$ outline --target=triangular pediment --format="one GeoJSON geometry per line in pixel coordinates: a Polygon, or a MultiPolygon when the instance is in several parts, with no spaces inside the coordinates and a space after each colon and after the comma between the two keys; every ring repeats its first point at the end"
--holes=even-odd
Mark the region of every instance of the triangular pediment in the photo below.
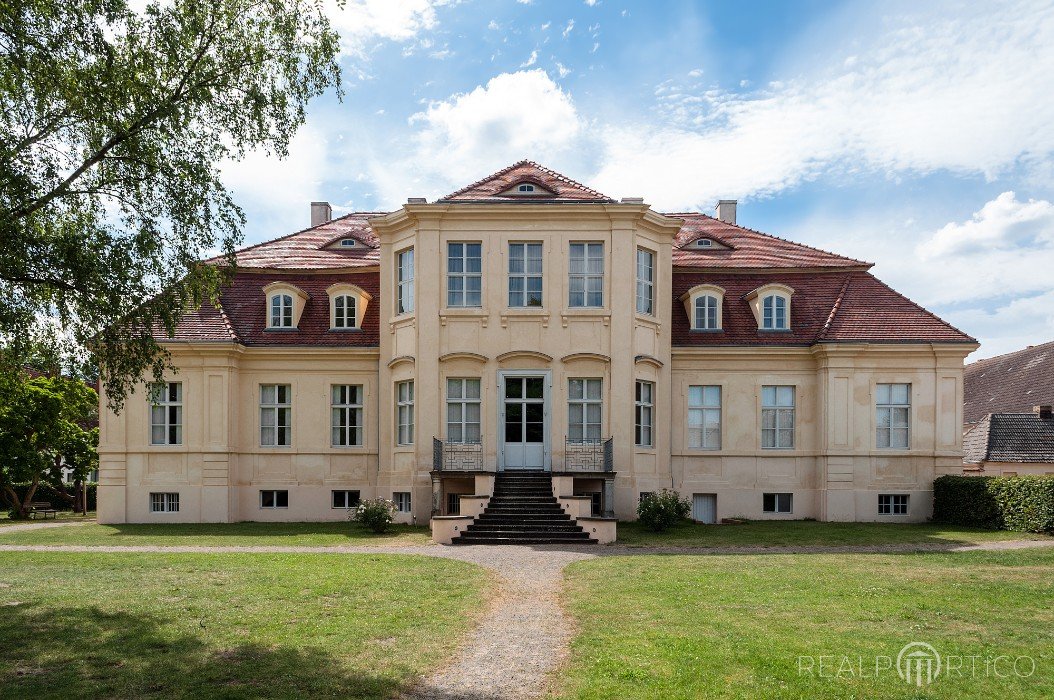
{"type": "Polygon", "coordinates": [[[437,201],[487,201],[491,202],[510,201],[524,201],[611,202],[611,198],[565,176],[531,161],[523,160],[444,197],[437,201]]]}

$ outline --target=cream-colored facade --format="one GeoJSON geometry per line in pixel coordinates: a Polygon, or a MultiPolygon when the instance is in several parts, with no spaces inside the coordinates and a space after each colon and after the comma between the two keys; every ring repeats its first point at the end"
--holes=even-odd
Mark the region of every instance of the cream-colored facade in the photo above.
{"type": "MultiPolygon", "coordinates": [[[[803,346],[673,346],[672,316],[686,311],[672,293],[674,244],[683,221],[634,201],[622,203],[420,203],[368,220],[379,246],[375,263],[354,270],[379,274],[380,296],[366,300],[379,314],[379,341],[374,347],[272,347],[236,342],[172,342],[168,346],[178,371],[167,378],[181,384],[179,445],[151,445],[151,407],[141,390],[120,415],[102,411],[99,522],[224,522],[248,520],[314,521],[347,519],[348,509],[334,506],[334,491],[355,491],[360,498],[411,494],[401,520],[422,523],[451,509],[451,496],[481,490],[479,475],[524,466],[547,470],[577,494],[594,494],[600,512],[632,520],[640,493],[670,488],[710,506],[705,517],[920,521],[930,516],[933,477],[962,471],[962,362],[974,346],[967,343],[832,343],[803,346]],[[480,446],[470,469],[447,465],[447,379],[479,380],[480,446]],[[600,443],[611,437],[607,466],[569,455],[571,381],[600,379],[600,443]],[[876,385],[910,385],[909,443],[903,450],[876,447],[876,385]],[[481,302],[477,308],[447,306],[449,243],[481,244],[481,302]],[[543,288],[540,306],[509,307],[510,243],[541,243],[543,288]],[[570,307],[570,248],[577,243],[602,244],[603,303],[591,308],[570,307]],[[688,424],[690,386],[720,386],[720,449],[690,448],[688,424]],[[793,448],[762,448],[763,390],[767,386],[794,387],[793,448]],[[361,445],[334,448],[331,433],[332,385],[362,386],[361,445]],[[261,384],[289,386],[290,445],[261,447],[261,384]],[[510,409],[509,385],[525,378],[540,379],[541,441],[516,443],[507,425],[513,412],[539,414],[522,403],[510,409]],[[652,313],[636,310],[638,249],[654,255],[652,313]],[[651,440],[637,446],[637,381],[652,385],[651,440]],[[399,311],[399,253],[413,249],[413,311],[399,311]],[[412,442],[399,427],[400,383],[413,382],[412,442]],[[905,514],[879,514],[879,495],[908,496],[905,514]],[[263,491],[286,491],[285,507],[264,507],[263,491]],[[788,512],[773,512],[768,494],[791,494],[788,512]],[[156,494],[178,493],[178,510],[158,509],[156,494]]],[[[288,277],[280,270],[246,269],[259,277],[261,290],[288,277]]],[[[308,279],[317,272],[298,270],[296,280],[308,279]]],[[[261,309],[270,302],[265,291],[259,292],[261,309]]],[[[725,297],[724,304],[753,302],[725,297]]],[[[318,295],[308,303],[329,304],[318,295]]]]}

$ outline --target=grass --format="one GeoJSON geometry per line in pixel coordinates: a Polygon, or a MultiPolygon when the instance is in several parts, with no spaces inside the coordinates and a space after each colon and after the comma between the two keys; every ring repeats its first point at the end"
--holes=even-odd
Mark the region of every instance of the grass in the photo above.
{"type": "Polygon", "coordinates": [[[1049,539],[1048,536],[1016,532],[987,530],[934,524],[839,523],[808,521],[749,521],[738,525],[705,525],[686,522],[661,533],[651,532],[637,522],[618,523],[618,544],[632,546],[716,547],[759,546],[868,545],[929,543],[950,545],[1026,539],[1049,539]]]}
{"type": "MultiPolygon", "coordinates": [[[[95,517],[95,512],[90,510],[87,516],[69,511],[60,511],[53,517],[48,515],[47,522],[51,522],[55,521],[59,522],[68,521],[78,522],[83,521],[92,521],[95,517]]],[[[21,520],[12,520],[6,510],[0,513],[0,528],[5,526],[43,522],[46,520],[42,517],[37,519],[21,520]]]]}
{"type": "MultiPolygon", "coordinates": [[[[772,698],[972,698],[1054,697],[1054,550],[914,554],[679,556],[651,555],[603,558],[574,564],[568,569],[566,591],[580,634],[573,642],[562,697],[583,699],[772,698]],[[904,645],[914,640],[932,644],[945,659],[945,672],[931,685],[919,688],[907,684],[890,667],[876,669],[876,665],[893,664],[904,645]],[[1012,665],[986,666],[985,658],[1031,656],[1036,670],[1030,677],[1016,677],[1012,665]],[[983,657],[974,662],[964,658],[958,672],[947,671],[947,662],[974,654],[983,657]],[[824,656],[826,677],[819,677],[820,656],[824,656]]],[[[1022,674],[1030,670],[1028,662],[1021,661],[1022,674]]]]}
{"type": "Polygon", "coordinates": [[[160,524],[86,525],[75,528],[59,528],[25,531],[6,534],[0,528],[0,544],[68,545],[124,545],[249,546],[256,545],[299,546],[388,545],[402,546],[426,544],[431,541],[428,527],[395,525],[386,533],[377,535],[356,524],[344,522],[306,523],[273,523],[243,522],[211,524],[160,524]]]}
{"type": "Polygon", "coordinates": [[[205,698],[390,697],[415,677],[442,662],[485,607],[486,574],[481,568],[459,562],[407,555],[126,554],[0,553],[0,698],[65,697],[205,698]]]}

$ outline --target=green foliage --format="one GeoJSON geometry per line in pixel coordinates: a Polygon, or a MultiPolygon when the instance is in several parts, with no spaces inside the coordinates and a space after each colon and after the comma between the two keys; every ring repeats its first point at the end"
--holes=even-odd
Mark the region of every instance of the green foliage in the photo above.
{"type": "MultiPolygon", "coordinates": [[[[32,501],[37,502],[49,502],[57,511],[71,511],[73,507],[74,488],[72,484],[66,484],[61,488],[54,484],[47,482],[40,482],[36,486],[32,501]]],[[[97,484],[89,481],[85,486],[87,495],[88,511],[96,511],[97,497],[97,484]]],[[[13,483],[12,487],[20,501],[25,499],[26,494],[33,486],[33,482],[13,483]]]]}
{"type": "Polygon", "coordinates": [[[219,165],[256,150],[282,156],[305,117],[308,100],[340,82],[337,36],[316,0],[231,0],[152,2],[136,12],[123,0],[7,0],[0,5],[0,241],[0,349],[16,367],[41,343],[100,370],[110,405],[119,409],[132,386],[148,370],[158,379],[168,359],[152,336],[172,333],[185,310],[216,300],[230,267],[197,262],[219,250],[229,263],[245,218],[221,182],[219,165]]]}
{"type": "Polygon", "coordinates": [[[394,502],[382,498],[362,500],[352,515],[354,520],[377,534],[384,533],[394,521],[396,509],[394,502]]]}
{"type": "Polygon", "coordinates": [[[9,506],[17,516],[26,517],[37,486],[43,480],[59,483],[62,464],[73,470],[73,479],[84,479],[97,465],[98,427],[90,427],[96,416],[98,395],[81,381],[62,377],[29,377],[23,373],[0,373],[0,488],[9,506]],[[14,482],[28,482],[32,485],[22,494],[15,493],[14,482]]]}
{"type": "Polygon", "coordinates": [[[678,493],[667,488],[659,492],[646,495],[640,500],[637,510],[638,519],[646,527],[654,532],[662,532],[686,519],[691,511],[691,503],[689,499],[680,497],[678,493]]]}
{"type": "Polygon", "coordinates": [[[1054,478],[1043,476],[998,477],[990,476],[948,476],[939,477],[934,483],[934,520],[939,522],[1027,532],[1054,532],[1054,478]]]}

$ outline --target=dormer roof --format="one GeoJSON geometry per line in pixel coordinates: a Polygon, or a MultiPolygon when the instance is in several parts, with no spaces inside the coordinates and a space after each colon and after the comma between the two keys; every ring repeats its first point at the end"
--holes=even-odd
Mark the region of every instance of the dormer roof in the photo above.
{"type": "Polygon", "coordinates": [[[525,201],[611,203],[615,200],[559,173],[544,167],[532,161],[522,160],[487,177],[441,198],[437,202],[510,202],[525,201]],[[520,192],[517,187],[522,184],[535,185],[536,192],[520,192]]]}

